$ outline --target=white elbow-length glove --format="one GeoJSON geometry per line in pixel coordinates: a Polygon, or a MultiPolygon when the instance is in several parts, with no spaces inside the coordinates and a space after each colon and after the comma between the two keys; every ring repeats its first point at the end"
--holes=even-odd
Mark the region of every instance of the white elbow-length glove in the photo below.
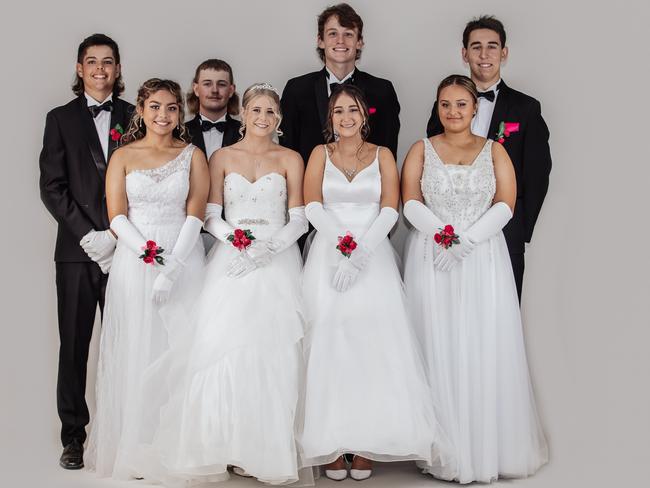
{"type": "Polygon", "coordinates": [[[162,304],[168,300],[174,283],[179,277],[187,259],[198,241],[203,222],[195,216],[188,215],[180,231],[172,252],[165,256],[165,260],[164,265],[160,267],[160,271],[154,282],[152,292],[152,299],[155,303],[162,304]]]}
{"type": "MultiPolygon", "coordinates": [[[[473,247],[499,233],[512,217],[512,213],[509,206],[504,202],[497,202],[490,207],[475,223],[464,232],[464,240],[471,243],[473,247]]],[[[455,245],[448,250],[454,250],[455,245]]],[[[440,256],[434,262],[435,266],[440,256]]]]}
{"type": "MultiPolygon", "coordinates": [[[[425,205],[421,202],[417,200],[410,200],[405,203],[403,210],[404,215],[414,227],[423,233],[432,237],[447,225],[425,205]]],[[[440,246],[437,251],[437,255],[434,261],[434,267],[441,271],[448,271],[452,269],[456,263],[463,259],[472,252],[476,245],[472,240],[467,237],[465,233],[457,233],[459,242],[447,249],[440,246]]]]}
{"type": "Polygon", "coordinates": [[[362,237],[358,240],[356,249],[352,252],[349,258],[344,256],[340,260],[332,282],[333,287],[340,292],[346,292],[354,283],[359,273],[369,262],[376,247],[385,239],[392,228],[397,221],[399,215],[397,211],[391,207],[383,207],[378,215],[362,237]]]}
{"type": "Polygon", "coordinates": [[[222,218],[223,205],[212,203],[208,203],[206,209],[206,216],[203,228],[219,240],[227,244],[231,244],[227,239],[228,235],[233,234],[234,228],[222,218]]]}
{"type": "Polygon", "coordinates": [[[338,237],[344,235],[346,232],[341,232],[340,225],[329,213],[324,209],[322,203],[314,200],[305,206],[305,214],[308,220],[321,235],[324,235],[327,240],[331,242],[334,247],[338,244],[338,237]]]}
{"type": "Polygon", "coordinates": [[[143,250],[146,246],[146,240],[139,231],[128,219],[126,215],[121,214],[114,217],[110,223],[110,227],[117,236],[120,242],[123,244],[139,257],[143,252],[143,250]]]}
{"type": "Polygon", "coordinates": [[[253,241],[251,246],[230,264],[228,271],[228,276],[239,277],[243,276],[256,268],[269,264],[273,256],[287,249],[299,239],[308,229],[308,223],[305,214],[305,210],[304,206],[290,208],[288,211],[288,221],[283,227],[278,230],[267,241],[257,240],[253,241]]]}

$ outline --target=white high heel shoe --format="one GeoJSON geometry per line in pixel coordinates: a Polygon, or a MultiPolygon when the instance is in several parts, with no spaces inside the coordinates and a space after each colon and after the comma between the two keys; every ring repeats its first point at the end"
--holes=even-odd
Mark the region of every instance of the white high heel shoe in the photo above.
{"type": "MultiPolygon", "coordinates": [[[[325,469],[325,473],[326,477],[335,481],[341,481],[347,478],[348,474],[348,473],[347,469],[335,469],[337,470],[329,469],[325,469]]],[[[342,455],[339,459],[343,458],[343,459],[345,463],[345,459],[342,455]]]]}
{"type": "MultiPolygon", "coordinates": [[[[362,481],[368,479],[371,475],[373,470],[369,469],[350,469],[350,474],[351,478],[357,481],[362,481]]],[[[355,456],[356,458],[356,454],[353,458],[353,463],[354,461],[355,456]]]]}

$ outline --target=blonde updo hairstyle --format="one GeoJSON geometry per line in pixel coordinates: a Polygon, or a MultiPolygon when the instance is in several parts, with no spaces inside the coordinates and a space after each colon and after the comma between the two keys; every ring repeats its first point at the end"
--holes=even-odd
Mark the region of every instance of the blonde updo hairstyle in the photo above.
{"type": "MultiPolygon", "coordinates": [[[[261,96],[266,96],[272,100],[275,105],[274,113],[277,121],[275,130],[279,138],[284,133],[279,129],[282,119],[281,107],[280,102],[280,97],[277,91],[268,83],[255,83],[246,89],[242,97],[242,110],[245,111],[252,101],[261,96]]],[[[244,117],[242,117],[242,122],[239,129],[240,137],[240,141],[245,136],[245,124],[244,117]]]]}
{"type": "Polygon", "coordinates": [[[143,138],[146,133],[146,128],[139,113],[143,111],[145,101],[155,93],[161,90],[166,90],[175,98],[179,108],[179,124],[172,132],[173,137],[186,143],[190,143],[190,138],[184,123],[185,113],[184,99],[182,90],[179,84],[171,80],[156,78],[151,78],[143,83],[138,91],[136,103],[136,108],[130,121],[128,129],[121,139],[121,144],[127,144],[143,138]]]}

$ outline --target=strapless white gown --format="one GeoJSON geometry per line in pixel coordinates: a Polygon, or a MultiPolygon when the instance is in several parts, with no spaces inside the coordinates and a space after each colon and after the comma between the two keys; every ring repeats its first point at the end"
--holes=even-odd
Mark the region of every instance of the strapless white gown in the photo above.
{"type": "MultiPolygon", "coordinates": [[[[273,484],[285,484],[301,480],[304,485],[311,481],[311,472],[300,478],[294,428],[302,365],[303,318],[299,292],[302,261],[296,244],[273,257],[270,263],[239,278],[227,277],[226,272],[229,264],[240,252],[232,246],[218,241],[209,255],[203,289],[194,306],[191,320],[192,340],[188,342],[179,337],[168,371],[168,388],[172,390],[171,400],[162,408],[160,426],[151,445],[142,447],[135,460],[139,472],[148,480],[161,482],[169,486],[190,486],[229,479],[228,466],[238,466],[261,481],[273,484]]],[[[258,240],[268,239],[287,222],[287,191],[285,177],[273,172],[252,183],[237,173],[229,173],[224,180],[225,219],[234,227],[250,229],[258,240]]]]}

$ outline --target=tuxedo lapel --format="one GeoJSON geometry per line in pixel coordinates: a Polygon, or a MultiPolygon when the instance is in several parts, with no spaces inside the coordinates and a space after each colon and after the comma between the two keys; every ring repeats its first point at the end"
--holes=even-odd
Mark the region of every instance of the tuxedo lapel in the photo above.
{"type": "Polygon", "coordinates": [[[186,123],[186,127],[190,135],[192,143],[201,150],[205,155],[206,151],[205,143],[201,126],[201,117],[197,112],[195,118],[186,123]]]}
{"type": "Polygon", "coordinates": [[[487,138],[490,139],[496,140],[496,136],[500,122],[505,121],[508,109],[510,92],[510,88],[501,80],[501,84],[492,116],[487,138]]]}
{"type": "Polygon", "coordinates": [[[321,128],[325,130],[327,119],[328,96],[327,91],[327,82],[326,69],[323,68],[316,77],[314,84],[315,97],[321,128]]]}
{"type": "Polygon", "coordinates": [[[240,135],[238,131],[239,125],[236,120],[232,118],[228,113],[226,117],[227,126],[223,136],[222,147],[230,146],[238,141],[240,135]]]}
{"type": "Polygon", "coordinates": [[[108,160],[110,161],[111,156],[113,152],[119,145],[119,140],[113,140],[109,132],[119,124],[125,133],[128,127],[127,115],[124,109],[124,104],[117,99],[116,99],[113,106],[114,108],[111,114],[111,120],[109,130],[108,160]]]}
{"type": "Polygon", "coordinates": [[[93,118],[88,109],[86,100],[83,96],[78,99],[78,105],[80,120],[80,124],[82,129],[81,133],[87,143],[95,166],[102,181],[105,179],[106,167],[106,162],[93,118]]]}

